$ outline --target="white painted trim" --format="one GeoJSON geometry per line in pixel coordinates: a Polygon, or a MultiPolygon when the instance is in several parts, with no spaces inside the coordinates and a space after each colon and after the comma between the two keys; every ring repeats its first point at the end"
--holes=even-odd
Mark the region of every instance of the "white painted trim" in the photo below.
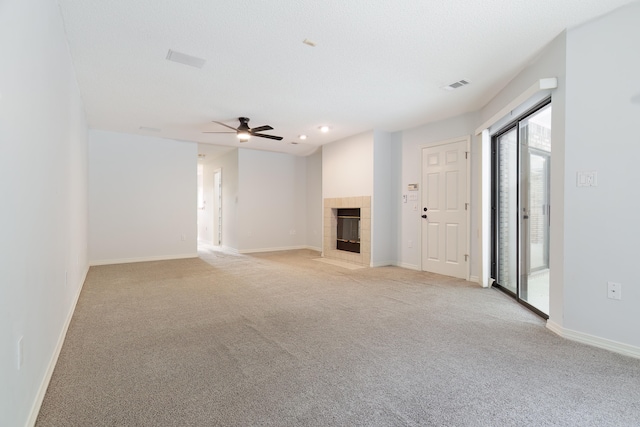
{"type": "Polygon", "coordinates": [[[521,94],[492,116],[474,131],[477,136],[501,119],[507,115],[513,110],[522,104],[538,92],[545,90],[549,90],[557,88],[557,78],[553,77],[554,78],[542,78],[531,86],[521,94]]]}
{"type": "Polygon", "coordinates": [[[395,265],[394,264],[392,261],[383,261],[381,262],[372,262],[370,263],[370,267],[383,267],[395,265]]]}
{"type": "Polygon", "coordinates": [[[477,276],[473,275],[475,276],[470,276],[469,279],[470,283],[471,282],[477,283],[481,285],[483,284],[480,282],[479,276],[477,276]]]}
{"type": "Polygon", "coordinates": [[[115,264],[120,264],[142,262],[156,261],[173,260],[180,259],[197,258],[198,256],[197,252],[192,254],[174,255],[170,255],[132,258],[116,259],[98,260],[90,261],[90,266],[110,265],[115,264]]]}
{"type": "Polygon", "coordinates": [[[640,347],[638,347],[599,337],[585,333],[564,328],[558,324],[548,319],[546,326],[551,331],[564,338],[581,343],[600,348],[627,356],[640,359],[640,347]]]}
{"type": "Polygon", "coordinates": [[[419,266],[412,264],[404,263],[400,263],[396,266],[410,270],[421,271],[420,266],[419,266]]]}
{"type": "Polygon", "coordinates": [[[26,427],[34,427],[42,404],[51,379],[60,354],[74,313],[90,267],[86,267],[79,284],[78,290],[75,296],[60,334],[55,348],[31,408],[28,419],[25,424],[26,427]]]}
{"type": "Polygon", "coordinates": [[[480,200],[480,209],[478,209],[478,222],[480,225],[480,236],[479,240],[480,250],[480,284],[484,287],[490,287],[490,279],[491,243],[491,178],[491,138],[487,129],[482,131],[481,140],[481,165],[479,172],[479,178],[481,183],[480,200]]]}
{"type": "Polygon", "coordinates": [[[266,248],[246,249],[238,250],[238,253],[243,254],[257,253],[264,252],[268,252],[285,251],[292,250],[307,249],[307,246],[301,245],[299,246],[278,247],[266,248]]]}
{"type": "Polygon", "coordinates": [[[467,169],[466,174],[467,179],[466,186],[466,193],[465,197],[468,208],[466,211],[466,219],[467,223],[466,225],[467,233],[466,240],[467,266],[466,280],[470,281],[471,273],[471,266],[472,262],[471,255],[471,212],[472,208],[471,203],[471,160],[472,162],[471,153],[471,136],[467,136],[466,153],[467,151],[466,160],[467,160],[466,165],[467,169]]]}
{"type": "Polygon", "coordinates": [[[306,249],[316,251],[322,253],[323,249],[319,247],[309,246],[305,246],[304,249],[306,249]]]}

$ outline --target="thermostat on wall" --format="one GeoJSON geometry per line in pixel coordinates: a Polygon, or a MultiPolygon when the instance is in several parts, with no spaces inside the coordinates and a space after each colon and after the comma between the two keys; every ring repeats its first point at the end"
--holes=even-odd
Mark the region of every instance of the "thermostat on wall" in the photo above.
{"type": "Polygon", "coordinates": [[[408,191],[418,191],[418,184],[416,183],[412,184],[408,184],[408,191]]]}

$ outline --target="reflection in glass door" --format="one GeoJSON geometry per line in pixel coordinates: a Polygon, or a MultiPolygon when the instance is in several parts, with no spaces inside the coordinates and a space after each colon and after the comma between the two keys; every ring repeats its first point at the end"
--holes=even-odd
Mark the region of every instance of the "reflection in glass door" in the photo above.
{"type": "Polygon", "coordinates": [[[493,140],[494,177],[493,192],[493,243],[492,274],[497,286],[516,297],[518,300],[546,317],[549,309],[549,241],[550,189],[549,185],[551,153],[551,105],[547,104],[516,123],[502,130],[493,140]]]}

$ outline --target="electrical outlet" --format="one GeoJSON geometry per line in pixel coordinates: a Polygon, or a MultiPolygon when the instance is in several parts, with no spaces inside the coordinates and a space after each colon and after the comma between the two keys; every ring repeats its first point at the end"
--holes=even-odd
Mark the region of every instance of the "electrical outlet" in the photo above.
{"type": "Polygon", "coordinates": [[[607,293],[608,298],[617,300],[621,300],[621,289],[622,285],[619,283],[612,282],[608,282],[607,284],[608,294],[607,293]]]}

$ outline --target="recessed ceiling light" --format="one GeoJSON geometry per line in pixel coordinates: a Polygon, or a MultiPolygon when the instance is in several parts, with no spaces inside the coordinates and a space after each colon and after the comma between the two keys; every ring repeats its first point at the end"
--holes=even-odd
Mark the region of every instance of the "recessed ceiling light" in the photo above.
{"type": "Polygon", "coordinates": [[[324,125],[325,126],[321,126],[320,125],[319,130],[324,133],[328,132],[330,128],[328,126],[324,125]]]}
{"type": "Polygon", "coordinates": [[[307,135],[303,134],[301,134],[300,136],[299,134],[299,139],[301,140],[305,140],[307,139],[307,135]]]}
{"type": "Polygon", "coordinates": [[[205,64],[206,60],[201,58],[175,51],[169,49],[166,58],[168,60],[180,63],[186,65],[198,68],[202,68],[205,64]]]}
{"type": "Polygon", "coordinates": [[[289,144],[296,145],[300,144],[299,143],[295,141],[293,141],[289,144]]]}

